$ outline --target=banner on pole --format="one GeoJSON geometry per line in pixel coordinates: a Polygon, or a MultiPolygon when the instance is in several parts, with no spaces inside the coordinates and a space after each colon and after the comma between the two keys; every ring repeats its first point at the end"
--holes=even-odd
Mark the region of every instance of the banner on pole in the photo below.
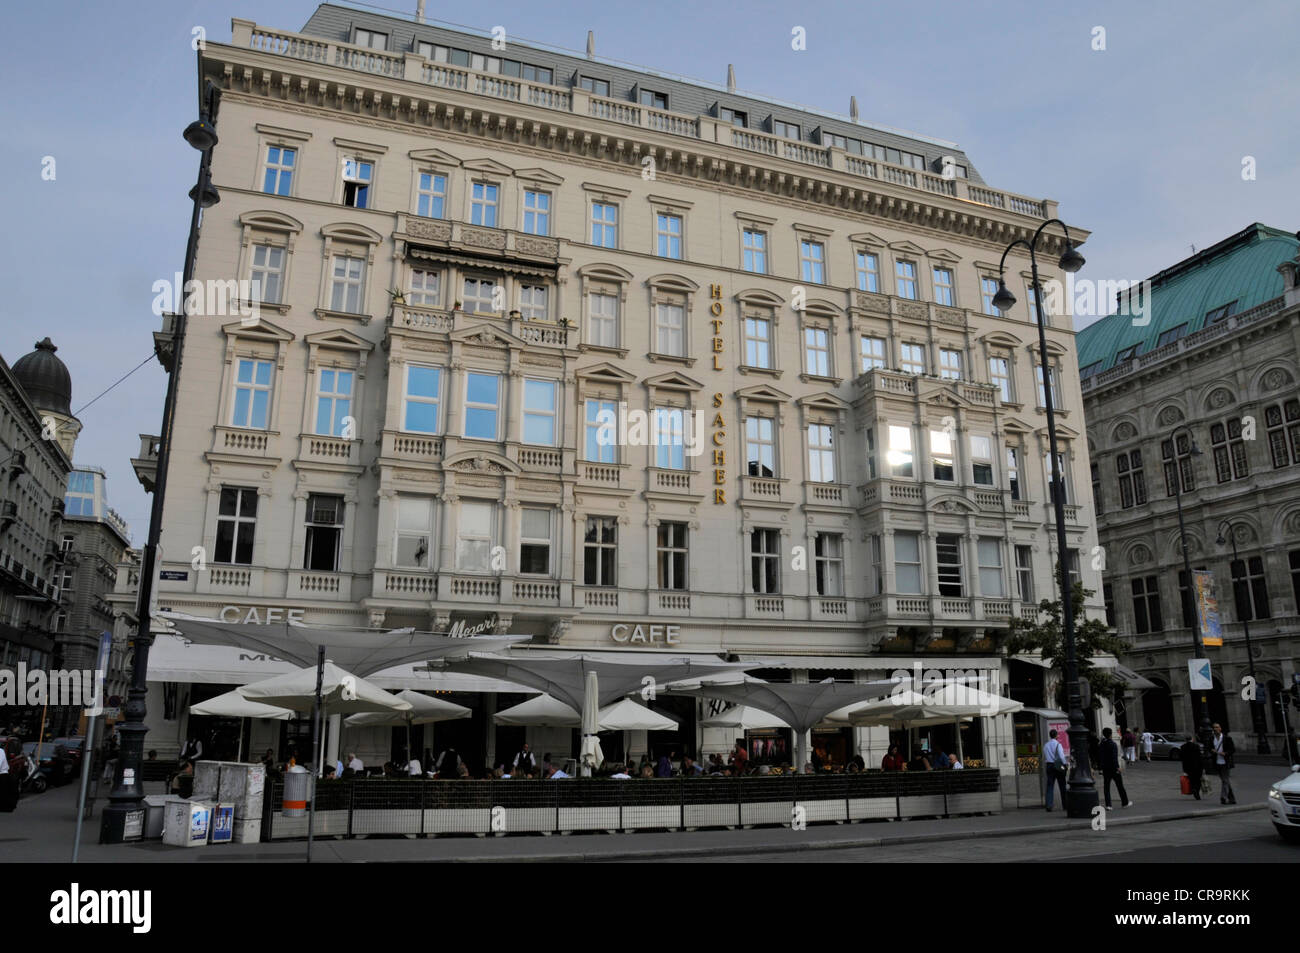
{"type": "Polygon", "coordinates": [[[1213,580],[1213,572],[1205,570],[1194,570],[1193,574],[1195,597],[1197,601],[1201,637],[1203,645],[1221,647],[1224,643],[1213,580]]]}

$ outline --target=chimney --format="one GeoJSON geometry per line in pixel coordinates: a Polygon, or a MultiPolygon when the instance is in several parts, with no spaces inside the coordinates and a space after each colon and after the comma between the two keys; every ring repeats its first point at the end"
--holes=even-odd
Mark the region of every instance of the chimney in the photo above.
{"type": "Polygon", "coordinates": [[[850,101],[849,114],[851,119],[856,122],[859,118],[859,111],[856,96],[851,96],[850,101]]]}
{"type": "Polygon", "coordinates": [[[417,23],[425,23],[425,0],[417,0],[415,18],[417,23]]]}
{"type": "Polygon", "coordinates": [[[594,31],[589,30],[587,34],[586,49],[586,56],[589,58],[594,58],[595,54],[595,44],[594,31]]]}
{"type": "Polygon", "coordinates": [[[728,92],[734,93],[736,89],[736,78],[733,64],[728,64],[726,87],[728,92]]]}

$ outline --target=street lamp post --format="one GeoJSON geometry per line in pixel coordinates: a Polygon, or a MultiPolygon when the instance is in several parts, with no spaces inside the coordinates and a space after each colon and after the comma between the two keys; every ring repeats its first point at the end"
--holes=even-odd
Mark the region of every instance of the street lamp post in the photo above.
{"type": "MultiPolygon", "coordinates": [[[[175,315],[172,342],[172,367],[167,384],[147,542],[141,558],[131,683],[125,708],[126,721],[118,727],[121,734],[120,751],[108,804],[102,813],[100,843],[120,843],[125,839],[128,817],[141,811],[142,781],[140,774],[144,750],[148,656],[153,641],[151,608],[158,553],[186,323],[191,297],[186,289],[193,276],[203,209],[216,204],[220,196],[211,183],[211,156],[217,141],[214,119],[220,90],[209,81],[205,86],[201,117],[184,130],[184,139],[202,154],[197,183],[189,193],[193,206],[182,277],[180,313],[175,315]]],[[[202,52],[198,53],[202,83],[202,52]]]]}
{"type": "MultiPolygon", "coordinates": [[[[1181,423],[1169,434],[1170,450],[1174,468],[1174,485],[1181,551],[1187,589],[1193,605],[1193,645],[1195,658],[1204,658],[1204,648],[1201,635],[1200,608],[1194,592],[1194,581],[1189,559],[1183,510],[1181,503],[1181,489],[1182,477],[1181,464],[1178,457],[1177,436],[1180,430],[1186,430],[1190,443],[1190,456],[1198,456],[1202,453],[1189,426],[1181,423]]],[[[1199,698],[1199,719],[1198,714],[1197,693],[1192,691],[1189,683],[1189,694],[1192,700],[1193,712],[1193,723],[1197,725],[1197,732],[1202,745],[1208,750],[1211,743],[1212,732],[1207,694],[1202,689],[1199,698]]]]}
{"type": "MultiPolygon", "coordinates": [[[[1257,735],[1257,754],[1268,755],[1271,751],[1267,737],[1267,726],[1263,706],[1257,701],[1252,700],[1250,704],[1253,726],[1257,735]]],[[[1236,543],[1236,527],[1229,518],[1219,522],[1216,544],[1222,546],[1225,542],[1225,535],[1231,546],[1232,562],[1230,566],[1229,576],[1233,581],[1235,595],[1235,578],[1233,574],[1235,567],[1239,562],[1236,543]],[[1223,533],[1226,525],[1227,533],[1223,533]]],[[[1252,613],[1243,614],[1241,620],[1243,625],[1250,677],[1252,684],[1258,687],[1250,636],[1248,616],[1252,613]]]]}
{"type": "Polygon", "coordinates": [[[1049,448],[1057,542],[1061,573],[1060,583],[1065,651],[1065,677],[1067,686],[1070,726],[1067,732],[1073,757],[1067,784],[1065,809],[1069,817],[1091,817],[1098,804],[1098,792],[1090,769],[1088,733],[1084,720],[1076,654],[1072,588],[1069,579],[1064,501],[1064,483],[1057,452],[1057,436],[1052,389],[1052,377],[1045,332],[1045,318],[1036,260],[1036,244],[1048,225],[1057,224],[1064,230],[1067,248],[1059,260],[1060,269],[1070,273],[1077,272],[1084,264],[1083,256],[1075,249],[1066,225],[1058,219],[1051,219],[1039,226],[1031,240],[1017,239],[1004,249],[999,266],[999,286],[992,303],[1002,312],[1009,310],[1017,300],[1006,287],[1003,277],[1007,255],[1016,245],[1024,245],[1029,251],[1034,295],[1045,408],[1048,426],[1049,448]]]}

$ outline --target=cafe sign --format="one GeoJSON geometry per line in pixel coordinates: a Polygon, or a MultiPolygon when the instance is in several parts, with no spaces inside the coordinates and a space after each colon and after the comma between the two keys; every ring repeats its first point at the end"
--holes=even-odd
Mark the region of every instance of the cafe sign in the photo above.
{"type": "Polygon", "coordinates": [[[670,646],[679,644],[680,624],[639,623],[621,623],[611,626],[610,637],[615,643],[623,644],[661,645],[670,646]]]}
{"type": "Polygon", "coordinates": [[[284,622],[299,624],[304,622],[305,608],[267,607],[260,608],[234,605],[222,606],[219,617],[222,622],[253,624],[284,622]]]}

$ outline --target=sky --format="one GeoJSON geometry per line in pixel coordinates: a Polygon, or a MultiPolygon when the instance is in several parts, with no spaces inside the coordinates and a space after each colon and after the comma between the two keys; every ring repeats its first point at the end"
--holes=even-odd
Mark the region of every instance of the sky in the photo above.
{"type": "MultiPolygon", "coordinates": [[[[1295,76],[1295,39],[1300,33],[1300,6],[1295,0],[1103,2],[932,0],[926,3],[656,2],[529,2],[490,0],[452,7],[428,0],[426,18],[487,33],[500,24],[509,36],[582,52],[592,29],[598,56],[723,84],[731,62],[741,91],[845,114],[856,95],[862,119],[958,143],[992,187],[1059,201],[1061,218],[1090,231],[1082,279],[1130,280],[1145,278],[1257,221],[1294,232],[1300,225],[1300,83],[1295,76]],[[791,49],[794,28],[803,27],[807,49],[791,49]]],[[[20,4],[6,9],[5,96],[0,99],[0,171],[6,227],[0,230],[7,292],[0,304],[0,353],[11,364],[49,334],[73,376],[73,408],[83,423],[74,462],[107,470],[109,502],[127,519],[137,546],[145,540],[150,505],[130,466],[141,434],[159,431],[166,374],[153,360],[89,406],[84,406],[152,353],[154,282],[181,270],[198,156],[180,136],[198,110],[192,32],[201,25],[210,41],[229,42],[232,16],[288,31],[300,29],[317,5],[309,0],[86,0],[76,4],[20,4]],[[54,158],[54,180],[41,177],[47,155],[54,158]]],[[[413,16],[416,0],[385,0],[384,9],[413,16]]]]}

